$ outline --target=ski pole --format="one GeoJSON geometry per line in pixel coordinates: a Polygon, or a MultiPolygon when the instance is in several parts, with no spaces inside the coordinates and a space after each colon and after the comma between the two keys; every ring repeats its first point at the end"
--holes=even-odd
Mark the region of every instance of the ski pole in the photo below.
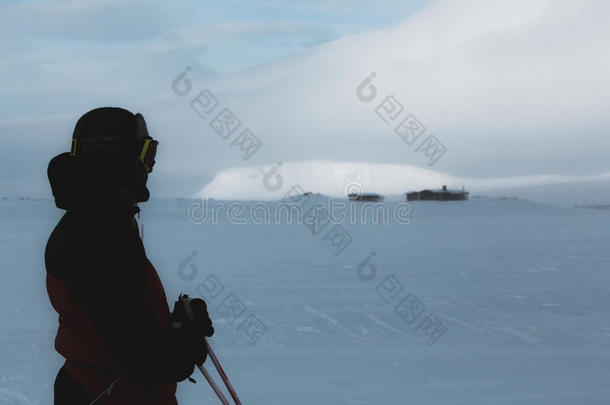
{"type": "MultiPolygon", "coordinates": [[[[230,382],[228,377],[207,339],[204,337],[203,339],[206,345],[208,353],[217,371],[234,401],[236,405],[241,405],[241,402],[238,397],[235,390],[230,382]]],[[[224,405],[230,405],[224,395],[211,376],[204,367],[198,365],[198,367],[210,385],[224,405]]],[[[185,294],[179,294],[179,301],[184,304],[185,313],[188,319],[192,320],[194,319],[193,312],[191,305],[191,299],[185,294]]]]}
{"type": "Polygon", "coordinates": [[[204,376],[211,387],[218,397],[222,403],[224,405],[230,405],[230,404],[226,398],[223,393],[207,370],[203,365],[197,365],[197,366],[204,376]]]}
{"type": "Polygon", "coordinates": [[[235,390],[232,385],[228,377],[207,339],[204,338],[210,357],[213,363],[225,385],[231,396],[237,405],[241,405],[241,402],[238,397],[235,390]]]}

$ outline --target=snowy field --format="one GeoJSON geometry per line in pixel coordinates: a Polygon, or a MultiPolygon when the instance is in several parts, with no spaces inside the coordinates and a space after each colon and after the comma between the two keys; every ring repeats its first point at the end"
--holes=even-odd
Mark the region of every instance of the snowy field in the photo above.
{"type": "MultiPolygon", "coordinates": [[[[298,405],[329,404],[610,404],[610,274],[610,212],[562,208],[520,200],[475,200],[466,202],[413,204],[410,224],[391,223],[384,225],[344,224],[353,241],[337,256],[330,238],[324,236],[331,226],[315,235],[303,224],[231,224],[227,222],[194,224],[186,216],[189,200],[155,199],[141,206],[145,246],[172,303],[179,292],[206,296],[217,331],[213,343],[245,405],[292,404],[298,405]]],[[[50,200],[0,200],[0,323],[0,404],[51,404],[54,377],[63,360],[52,349],[57,320],[45,291],[44,246],[61,213],[50,200]]],[[[218,404],[201,375],[195,375],[198,384],[180,383],[178,394],[181,404],[218,404]]]]}

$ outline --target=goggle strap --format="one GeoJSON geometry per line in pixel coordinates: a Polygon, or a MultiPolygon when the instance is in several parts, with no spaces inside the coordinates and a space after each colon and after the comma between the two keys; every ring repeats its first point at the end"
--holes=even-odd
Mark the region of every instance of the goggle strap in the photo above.
{"type": "Polygon", "coordinates": [[[76,156],[76,153],[77,139],[73,138],[71,143],[71,147],[70,156],[76,156]]]}
{"type": "Polygon", "coordinates": [[[145,161],[145,158],[150,144],[152,140],[153,139],[146,139],[144,142],[139,158],[140,162],[144,165],[147,170],[150,170],[145,161]]]}
{"type": "MultiPolygon", "coordinates": [[[[150,139],[146,139],[144,142],[143,146],[140,153],[139,158],[140,161],[149,172],[151,170],[150,169],[146,163],[146,156],[151,143],[154,140],[150,139]]],[[[70,154],[72,157],[76,156],[77,148],[77,143],[78,139],[72,138],[70,154]]]]}

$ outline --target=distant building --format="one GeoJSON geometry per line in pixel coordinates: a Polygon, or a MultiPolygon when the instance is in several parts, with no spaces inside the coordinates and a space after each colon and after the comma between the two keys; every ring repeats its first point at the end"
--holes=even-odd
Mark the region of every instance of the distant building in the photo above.
{"type": "Polygon", "coordinates": [[[352,193],[348,194],[348,199],[355,201],[362,201],[373,202],[380,201],[384,199],[384,196],[381,195],[376,193],[352,193]]]}
{"type": "Polygon", "coordinates": [[[460,201],[467,200],[469,193],[463,190],[450,190],[444,185],[441,189],[431,190],[425,189],[425,190],[406,193],[407,201],[460,201]]]}

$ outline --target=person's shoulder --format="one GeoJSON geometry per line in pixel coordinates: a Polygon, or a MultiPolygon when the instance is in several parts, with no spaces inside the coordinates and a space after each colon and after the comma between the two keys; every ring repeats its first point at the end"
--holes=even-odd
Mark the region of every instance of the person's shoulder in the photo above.
{"type": "Polygon", "coordinates": [[[69,231],[72,237],[71,239],[77,244],[93,244],[92,246],[114,247],[136,244],[139,237],[137,224],[134,218],[122,215],[119,216],[93,212],[86,215],[81,215],[74,213],[67,219],[69,231]]]}
{"type": "Polygon", "coordinates": [[[69,256],[70,248],[70,242],[66,214],[64,214],[50,235],[45,248],[45,265],[46,271],[59,277],[63,277],[63,268],[65,267],[66,257],[69,256]]]}

